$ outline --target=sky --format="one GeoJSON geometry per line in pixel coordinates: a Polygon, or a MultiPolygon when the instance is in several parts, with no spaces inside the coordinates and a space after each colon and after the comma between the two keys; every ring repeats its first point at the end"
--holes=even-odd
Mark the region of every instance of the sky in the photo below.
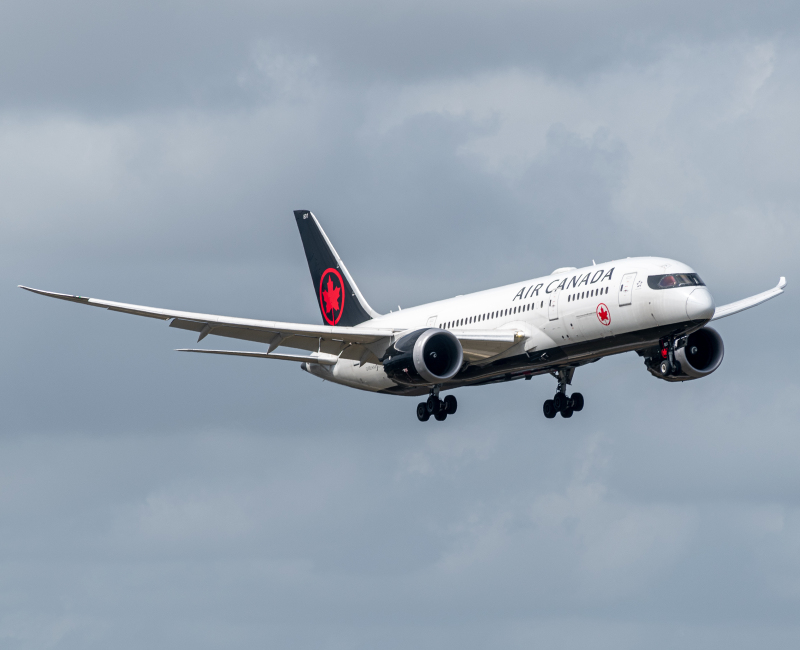
{"type": "Polygon", "coordinates": [[[0,10],[0,364],[0,645],[13,650],[118,648],[477,649],[489,648],[730,649],[800,645],[800,381],[796,372],[800,222],[800,6],[787,0],[671,1],[322,2],[3,1],[0,10]],[[17,289],[19,285],[158,307],[295,322],[321,323],[293,211],[313,210],[372,306],[381,312],[548,274],[553,268],[640,255],[668,256],[693,266],[721,305],[766,290],[787,276],[785,296],[715,324],[727,351],[719,371],[701,380],[672,385],[650,376],[635,353],[611,357],[576,372],[572,388],[583,393],[587,407],[570,419],[545,420],[540,407],[556,390],[553,378],[458,390],[459,412],[442,423],[416,421],[414,398],[373,395],[320,381],[286,362],[176,354],[196,339],[161,322],[49,300],[17,289]]]}

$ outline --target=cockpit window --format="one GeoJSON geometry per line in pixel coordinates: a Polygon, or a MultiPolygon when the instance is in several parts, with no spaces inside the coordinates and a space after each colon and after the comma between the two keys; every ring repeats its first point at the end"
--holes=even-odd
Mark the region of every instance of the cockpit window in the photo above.
{"type": "Polygon", "coordinates": [[[681,273],[677,274],[671,274],[648,276],[648,285],[651,289],[658,290],[690,286],[705,286],[705,284],[696,273],[686,274],[688,273],[681,273]]]}

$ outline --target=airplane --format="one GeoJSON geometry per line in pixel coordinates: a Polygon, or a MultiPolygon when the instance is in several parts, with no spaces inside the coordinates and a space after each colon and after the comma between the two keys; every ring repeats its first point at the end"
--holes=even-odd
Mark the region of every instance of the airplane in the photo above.
{"type": "Polygon", "coordinates": [[[704,378],[719,368],[725,354],[722,338],[708,323],[748,309],[782,294],[787,282],[783,276],[775,288],[719,308],[699,275],[687,265],[671,259],[652,257],[627,258],[581,268],[565,267],[554,270],[550,275],[383,314],[371,308],[315,217],[309,210],[294,211],[324,325],[317,325],[238,318],[149,307],[45,291],[19,285],[23,289],[46,296],[125,313],[170,321],[170,327],[199,333],[198,342],[211,335],[266,344],[266,352],[184,348],[178,351],[283,360],[299,363],[302,370],[327,381],[362,390],[395,395],[429,396],[415,407],[418,420],[444,420],[458,410],[455,394],[440,397],[441,393],[465,386],[481,386],[550,374],[558,381],[555,396],[542,404],[545,418],[570,417],[584,408],[582,393],[566,394],[577,368],[607,356],[634,351],[643,359],[648,373],[664,381],[679,382],[704,378]],[[309,354],[275,352],[279,347],[301,350],[309,354]]]}

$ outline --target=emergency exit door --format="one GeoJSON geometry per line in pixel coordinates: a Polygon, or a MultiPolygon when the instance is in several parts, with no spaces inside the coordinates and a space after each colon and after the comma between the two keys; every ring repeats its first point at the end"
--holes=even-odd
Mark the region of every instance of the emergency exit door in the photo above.
{"type": "Polygon", "coordinates": [[[631,305],[632,300],[632,290],[637,273],[634,272],[623,275],[619,293],[619,306],[631,305]]]}

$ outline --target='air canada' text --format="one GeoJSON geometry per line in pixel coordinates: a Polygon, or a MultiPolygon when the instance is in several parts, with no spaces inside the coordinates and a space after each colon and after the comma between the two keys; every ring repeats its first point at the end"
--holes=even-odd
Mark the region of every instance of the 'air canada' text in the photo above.
{"type": "Polygon", "coordinates": [[[546,295],[561,290],[567,290],[600,282],[604,282],[612,279],[613,273],[615,266],[606,272],[602,269],[582,275],[573,276],[570,278],[557,279],[552,281],[545,286],[543,282],[533,286],[521,288],[512,300],[512,302],[518,299],[524,300],[530,297],[539,295],[539,291],[543,286],[546,295]]]}

